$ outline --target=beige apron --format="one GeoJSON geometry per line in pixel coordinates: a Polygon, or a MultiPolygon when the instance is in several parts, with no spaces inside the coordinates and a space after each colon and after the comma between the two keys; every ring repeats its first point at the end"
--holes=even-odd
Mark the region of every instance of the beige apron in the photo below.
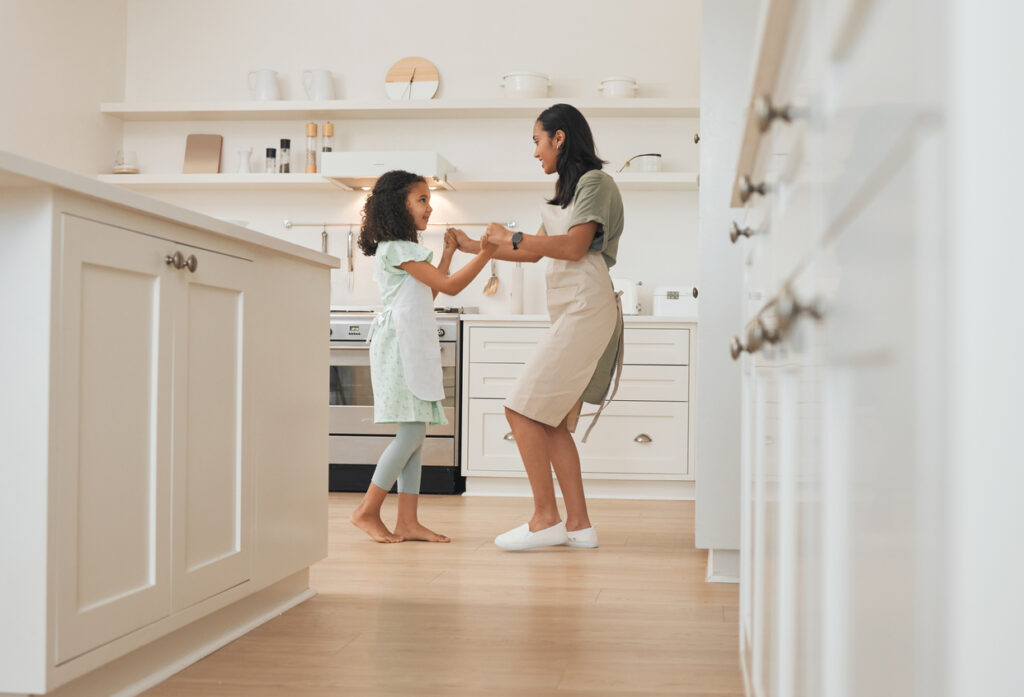
{"type": "MultiPolygon", "coordinates": [[[[569,431],[574,431],[582,403],[581,398],[595,377],[595,371],[602,356],[609,351],[621,325],[619,304],[602,253],[589,251],[580,261],[550,259],[546,271],[547,303],[552,326],[538,343],[504,404],[508,409],[555,428],[566,418],[569,431]]],[[[546,233],[550,236],[567,234],[574,205],[564,209],[553,205],[543,205],[542,216],[546,233]]],[[[602,383],[607,386],[610,373],[602,383]]]]}

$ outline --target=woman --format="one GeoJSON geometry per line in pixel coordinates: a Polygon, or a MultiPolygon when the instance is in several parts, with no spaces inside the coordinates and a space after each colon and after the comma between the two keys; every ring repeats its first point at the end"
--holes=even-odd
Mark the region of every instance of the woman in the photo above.
{"type": "MultiPolygon", "coordinates": [[[[505,401],[506,415],[530,481],[535,509],[530,521],[495,538],[495,543],[504,549],[519,550],[560,544],[592,548],[598,546],[597,534],[589,519],[582,481],[579,456],[573,437],[583,401],[599,404],[607,393],[616,361],[621,365],[621,310],[607,269],[615,263],[619,238],[623,229],[623,211],[620,193],[612,178],[600,170],[604,162],[596,154],[592,133],[581,112],[568,104],[557,104],[542,112],[533,126],[534,154],[546,174],[558,173],[554,197],[542,207],[542,226],[536,235],[515,233],[496,223],[490,224],[481,240],[499,245],[494,259],[535,262],[547,256],[550,260],[546,275],[547,301],[552,326],[527,361],[523,373],[505,401]],[[556,503],[550,469],[554,468],[566,507],[566,520],[562,522],[556,503]]],[[[475,253],[480,247],[460,231],[456,231],[460,249],[475,253]]]]}

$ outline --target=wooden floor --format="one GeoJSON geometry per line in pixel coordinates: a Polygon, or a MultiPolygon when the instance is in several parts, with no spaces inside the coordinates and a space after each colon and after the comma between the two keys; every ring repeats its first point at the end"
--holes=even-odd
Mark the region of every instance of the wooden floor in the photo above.
{"type": "MultiPolygon", "coordinates": [[[[663,695],[743,695],[737,648],[737,585],[704,583],[706,552],[694,550],[694,502],[592,500],[591,516],[599,530],[601,547],[595,550],[562,547],[512,553],[494,547],[493,536],[524,521],[531,510],[528,499],[422,496],[420,520],[453,538],[452,544],[405,543],[386,545],[373,543],[346,520],[359,497],[353,494],[331,494],[329,556],[311,570],[311,583],[319,595],[256,629],[147,692],[146,697],[194,696],[213,697],[384,696],[509,697],[663,695]]],[[[385,504],[385,523],[394,524],[394,496],[385,504]]]]}

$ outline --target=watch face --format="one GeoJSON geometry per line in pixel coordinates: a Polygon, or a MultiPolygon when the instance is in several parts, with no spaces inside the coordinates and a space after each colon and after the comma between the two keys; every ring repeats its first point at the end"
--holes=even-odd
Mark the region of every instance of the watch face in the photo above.
{"type": "Polygon", "coordinates": [[[435,66],[425,58],[417,57],[407,57],[397,62],[390,68],[386,76],[385,87],[385,92],[390,99],[398,101],[421,100],[430,99],[435,95],[439,85],[439,74],[435,66]]]}

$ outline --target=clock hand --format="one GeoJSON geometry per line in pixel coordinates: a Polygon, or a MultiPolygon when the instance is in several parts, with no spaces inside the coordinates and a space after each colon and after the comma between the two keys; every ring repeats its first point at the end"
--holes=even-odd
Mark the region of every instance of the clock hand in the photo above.
{"type": "Polygon", "coordinates": [[[407,97],[411,100],[412,91],[415,75],[417,68],[414,67],[411,78],[410,78],[408,91],[409,97],[407,97]]]}

